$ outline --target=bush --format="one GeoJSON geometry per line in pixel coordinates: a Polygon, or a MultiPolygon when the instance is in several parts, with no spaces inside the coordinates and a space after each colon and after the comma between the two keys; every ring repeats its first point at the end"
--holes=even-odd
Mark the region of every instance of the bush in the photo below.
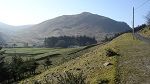
{"type": "Polygon", "coordinates": [[[64,74],[52,73],[51,75],[45,76],[45,78],[42,82],[46,84],[86,84],[86,78],[83,74],[82,72],[77,74],[73,74],[73,73],[66,71],[68,72],[62,73],[64,74]]]}
{"type": "Polygon", "coordinates": [[[48,68],[48,66],[52,65],[52,62],[48,56],[44,61],[44,67],[48,68]]]}
{"type": "Polygon", "coordinates": [[[98,79],[98,84],[109,84],[109,80],[107,79],[100,79],[99,81],[98,79]]]}
{"type": "MultiPolygon", "coordinates": [[[[2,55],[5,54],[5,51],[2,50],[2,47],[0,47],[0,82],[1,82],[7,79],[8,79],[8,74],[9,76],[7,65],[4,61],[5,57],[2,55]]],[[[0,83],[0,84],[1,84],[2,83],[0,83]]]]}
{"type": "Polygon", "coordinates": [[[76,74],[76,75],[72,73],[68,72],[66,72],[62,75],[58,75],[60,76],[58,78],[57,76],[58,84],[86,84],[85,79],[86,81],[86,77],[82,75],[84,74],[82,73],[76,74]]]}
{"type": "Polygon", "coordinates": [[[120,55],[111,49],[106,49],[106,56],[110,57],[113,56],[118,55],[116,56],[120,55]]]}

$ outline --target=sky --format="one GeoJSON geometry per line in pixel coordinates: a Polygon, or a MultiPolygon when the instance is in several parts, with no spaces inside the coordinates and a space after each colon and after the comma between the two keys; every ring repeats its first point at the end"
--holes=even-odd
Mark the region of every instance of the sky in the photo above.
{"type": "Polygon", "coordinates": [[[150,0],[0,0],[0,22],[6,23],[7,24],[16,26],[23,25],[33,24],[37,24],[43,21],[57,17],[57,16],[66,15],[78,14],[84,12],[89,12],[100,15],[105,16],[118,21],[122,21],[127,23],[127,24],[131,26],[132,24],[132,9],[133,5],[135,8],[135,26],[145,23],[145,17],[148,13],[149,10],[150,12],[150,0]],[[148,2],[145,4],[143,3],[148,2]]]}

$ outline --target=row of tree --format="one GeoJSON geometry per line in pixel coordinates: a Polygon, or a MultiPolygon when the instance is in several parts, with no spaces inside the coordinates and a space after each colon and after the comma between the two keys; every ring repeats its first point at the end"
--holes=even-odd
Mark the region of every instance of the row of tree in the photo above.
{"type": "Polygon", "coordinates": [[[96,44],[97,42],[95,38],[93,38],[85,36],[80,36],[74,37],[76,36],[62,36],[58,37],[53,37],[45,38],[44,43],[46,48],[47,47],[63,47],[67,48],[65,47],[79,46],[84,46],[92,44],[96,44]]]}
{"type": "Polygon", "coordinates": [[[38,63],[33,59],[31,59],[24,61],[21,57],[17,56],[13,56],[11,62],[9,63],[5,62],[4,59],[5,57],[2,55],[6,52],[2,51],[2,49],[0,46],[0,82],[8,80],[6,81],[16,81],[24,78],[25,77],[29,76],[30,75],[35,74],[35,71],[38,66],[38,63]]]}
{"type": "MultiPolygon", "coordinates": [[[[4,57],[5,51],[2,50],[2,47],[0,47],[0,84],[1,82],[8,83],[20,80],[28,77],[32,75],[35,75],[36,73],[36,69],[38,68],[39,64],[35,59],[30,59],[24,60],[19,56],[12,56],[12,58],[10,62],[8,63],[9,62],[5,62],[5,55],[4,57]]],[[[52,62],[49,57],[45,59],[44,60],[44,64],[43,62],[44,68],[48,68],[48,66],[52,65],[52,62]]]]}
{"type": "Polygon", "coordinates": [[[35,72],[35,71],[38,66],[38,63],[35,62],[34,59],[31,59],[27,61],[23,61],[22,58],[18,57],[13,57],[12,60],[12,62],[8,64],[9,63],[2,62],[4,63],[0,63],[1,67],[0,68],[0,82],[5,81],[5,82],[8,81],[6,82],[10,81],[8,82],[12,81],[16,81],[24,78],[29,76],[36,73],[35,72]]]}

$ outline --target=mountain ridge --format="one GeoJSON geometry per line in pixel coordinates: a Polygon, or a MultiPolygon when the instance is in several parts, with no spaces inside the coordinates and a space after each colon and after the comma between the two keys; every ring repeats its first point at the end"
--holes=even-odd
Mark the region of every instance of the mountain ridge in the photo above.
{"type": "MultiPolygon", "coordinates": [[[[119,33],[127,31],[131,29],[125,22],[122,22],[116,21],[112,19],[108,18],[104,16],[101,16],[97,14],[93,14],[88,12],[81,12],[83,13],[72,15],[65,15],[59,16],[49,20],[44,21],[40,23],[27,28],[20,30],[22,31],[16,32],[16,36],[20,39],[19,40],[31,43],[40,42],[42,42],[45,37],[58,36],[77,36],[81,35],[81,36],[85,35],[91,37],[96,37],[97,40],[100,41],[104,39],[106,35],[107,36],[111,36],[117,33],[119,33]]],[[[17,40],[19,39],[14,39],[17,40]]]]}
{"type": "MultiPolygon", "coordinates": [[[[95,37],[100,38],[96,36],[101,36],[100,34],[108,34],[124,32],[131,29],[130,28],[125,22],[119,22],[109,18],[95,14],[93,14],[88,12],[84,12],[79,14],[73,15],[67,15],[59,16],[55,18],[48,20],[47,20],[43,22],[33,26],[33,27],[28,30],[24,30],[27,31],[31,31],[24,34],[29,36],[24,36],[26,37],[30,37],[37,38],[37,37],[41,38],[55,36],[64,36],[64,35],[68,36],[72,36],[83,35],[95,37]],[[32,33],[34,34],[30,35],[32,31],[32,33]],[[115,28],[110,28],[113,27],[115,28]],[[124,28],[121,28],[122,27],[124,28]],[[35,35],[37,36],[34,36],[35,35]]],[[[102,37],[104,38],[105,35],[102,37]]]]}

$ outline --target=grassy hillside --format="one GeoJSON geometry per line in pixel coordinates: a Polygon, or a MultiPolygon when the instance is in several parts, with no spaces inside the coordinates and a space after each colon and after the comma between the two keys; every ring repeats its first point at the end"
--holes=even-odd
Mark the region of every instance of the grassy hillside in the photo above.
{"type": "MultiPolygon", "coordinates": [[[[34,80],[39,80],[44,81],[46,77],[54,73],[58,74],[59,73],[63,73],[65,71],[70,71],[74,73],[77,73],[83,71],[83,72],[87,77],[87,81],[91,83],[98,83],[100,80],[107,79],[111,82],[109,83],[115,83],[115,78],[116,70],[115,72],[116,68],[116,56],[111,57],[107,57],[106,54],[106,50],[104,50],[110,47],[108,45],[109,45],[111,44],[109,44],[104,46],[99,45],[97,46],[94,47],[96,48],[91,49],[91,51],[75,59],[69,61],[57,67],[50,69],[47,71],[35,77],[33,77],[29,79],[28,79],[31,84],[34,82],[36,81],[34,80]],[[107,66],[102,65],[107,62],[109,62],[113,64],[114,65],[107,66]]],[[[28,81],[26,80],[24,81],[20,82],[22,83],[26,83],[28,81]]]]}
{"type": "MultiPolygon", "coordinates": [[[[107,78],[111,80],[111,82],[115,82],[113,81],[114,79],[115,69],[114,65],[112,66],[110,66],[106,67],[102,65],[106,62],[116,63],[115,62],[115,57],[110,58],[105,56],[104,55],[103,57],[101,52],[105,53],[104,52],[103,49],[100,49],[100,46],[96,46],[93,50],[94,51],[91,51],[77,58],[63,64],[57,67],[50,69],[47,71],[35,77],[33,77],[30,79],[29,79],[31,84],[35,81],[33,80],[40,80],[44,81],[46,76],[51,75],[53,73],[63,73],[65,71],[70,71],[76,73],[81,71],[85,72],[84,73],[88,78],[87,80],[91,82],[95,83],[99,80],[105,78],[107,78]]],[[[22,81],[24,82],[20,82],[22,83],[26,83],[26,81],[22,81]]]]}
{"type": "Polygon", "coordinates": [[[31,84],[35,83],[35,81],[37,81],[43,84],[44,82],[45,84],[47,79],[50,80],[53,75],[61,74],[65,72],[63,71],[69,71],[73,73],[78,73],[82,71],[87,77],[87,79],[86,81],[91,84],[97,84],[101,81],[99,80],[109,80],[109,84],[114,84],[118,81],[122,83],[120,84],[131,84],[136,83],[134,84],[142,83],[146,83],[150,77],[150,72],[147,71],[146,67],[148,66],[150,57],[149,58],[150,50],[150,46],[147,44],[134,38],[134,40],[132,34],[131,34],[127,33],[129,34],[124,34],[119,37],[115,39],[111,42],[107,44],[102,46],[100,45],[96,46],[87,53],[67,62],[56,67],[50,69],[37,76],[24,80],[19,83],[24,84],[28,83],[31,84]],[[111,57],[106,56],[107,49],[110,49],[119,54],[119,56],[116,55],[111,57]],[[107,62],[112,63],[112,65],[106,66],[103,65],[107,62]]]}
{"type": "Polygon", "coordinates": [[[40,65],[37,70],[37,74],[38,73],[45,71],[43,64],[44,64],[44,60],[47,58],[49,58],[52,62],[52,66],[51,64],[50,68],[53,67],[57,66],[61,64],[70,60],[71,59],[73,59],[89,51],[88,46],[87,47],[71,48],[7,48],[3,49],[6,50],[5,59],[6,62],[10,62],[12,58],[12,56],[21,56],[21,58],[23,58],[25,60],[32,58],[34,58],[40,65]]]}
{"type": "Polygon", "coordinates": [[[147,27],[143,29],[140,31],[141,35],[145,36],[146,37],[150,38],[150,26],[148,27],[147,27]]]}

